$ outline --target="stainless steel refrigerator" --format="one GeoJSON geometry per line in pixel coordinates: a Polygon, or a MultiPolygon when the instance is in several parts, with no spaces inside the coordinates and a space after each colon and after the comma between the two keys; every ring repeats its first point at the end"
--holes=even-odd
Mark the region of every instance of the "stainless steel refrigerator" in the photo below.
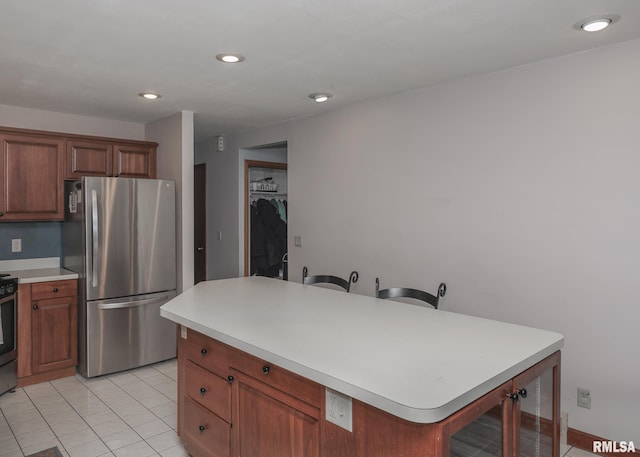
{"type": "Polygon", "coordinates": [[[79,274],[79,359],[78,370],[84,377],[92,377],[124,370],[176,357],[176,327],[174,323],[160,316],[159,307],[176,295],[176,249],[175,182],[167,180],[85,177],[78,181],[65,183],[66,204],[62,235],[62,266],[79,274]]]}

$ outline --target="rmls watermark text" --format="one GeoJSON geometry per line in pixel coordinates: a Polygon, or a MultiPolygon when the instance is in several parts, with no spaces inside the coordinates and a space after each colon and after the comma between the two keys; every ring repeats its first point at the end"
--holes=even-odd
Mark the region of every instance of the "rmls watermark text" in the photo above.
{"type": "Polygon", "coordinates": [[[606,453],[632,453],[636,451],[636,449],[633,441],[607,441],[603,440],[601,441],[593,441],[593,452],[606,453]]]}

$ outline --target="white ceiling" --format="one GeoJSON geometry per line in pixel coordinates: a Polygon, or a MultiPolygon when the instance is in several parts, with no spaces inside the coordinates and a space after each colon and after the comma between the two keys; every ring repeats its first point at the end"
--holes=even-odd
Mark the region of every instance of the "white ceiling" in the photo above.
{"type": "Polygon", "coordinates": [[[136,122],[149,122],[183,110],[195,111],[196,138],[232,133],[337,108],[338,106],[572,53],[640,37],[640,0],[145,0],[0,0],[0,104],[11,105],[136,122]],[[621,19],[603,32],[588,34],[572,28],[581,19],[604,14],[617,14],[621,19]],[[239,52],[247,58],[240,64],[223,64],[215,60],[216,53],[239,52]],[[316,104],[307,97],[309,93],[326,91],[335,95],[328,103],[316,104]],[[137,96],[141,91],[155,91],[163,97],[152,103],[137,96]]]}

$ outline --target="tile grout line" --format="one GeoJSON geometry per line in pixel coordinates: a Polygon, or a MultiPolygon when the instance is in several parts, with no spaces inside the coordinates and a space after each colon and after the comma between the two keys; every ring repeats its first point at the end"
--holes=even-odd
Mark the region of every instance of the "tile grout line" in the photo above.
{"type": "MultiPolygon", "coordinates": [[[[38,399],[55,394],[62,402],[66,406],[86,425],[89,430],[96,435],[97,439],[89,442],[100,441],[107,450],[106,454],[99,455],[115,455],[116,451],[125,447],[143,442],[153,451],[155,455],[160,455],[160,451],[158,451],[131,425],[104,400],[99,396],[100,390],[94,391],[89,383],[80,379],[76,376],[68,377],[78,382],[76,387],[71,385],[72,389],[65,389],[61,383],[49,381],[37,385],[45,385],[52,390],[37,395],[34,391],[30,394],[27,389],[21,388],[24,399],[18,400],[17,404],[24,404],[24,410],[35,409],[47,428],[41,430],[50,432],[65,454],[70,455],[70,450],[78,446],[68,447],[62,443],[61,437],[66,435],[55,431],[53,425],[36,403],[38,399]],[[80,386],[86,390],[82,391],[87,393],[99,401],[100,406],[105,408],[104,412],[110,412],[127,426],[139,439],[134,442],[117,449],[112,450],[85,417],[95,413],[90,413],[87,407],[87,413],[84,417],[67,396],[72,392],[77,392],[80,386]]],[[[119,384],[108,376],[103,379],[110,381],[109,389],[117,386],[117,392],[121,393],[123,397],[128,397],[155,418],[138,425],[142,425],[156,421],[160,421],[168,430],[149,436],[148,439],[170,432],[177,433],[172,421],[168,423],[165,419],[176,414],[174,413],[162,417],[151,409],[163,405],[171,405],[175,407],[176,401],[153,385],[148,383],[145,379],[159,375],[163,377],[162,381],[155,384],[159,385],[169,383],[177,384],[177,380],[172,378],[169,374],[173,369],[175,362],[164,371],[152,366],[147,367],[156,372],[148,376],[142,377],[133,370],[123,372],[134,376],[136,384],[150,388],[155,394],[163,397],[166,401],[154,406],[148,407],[137,398],[131,395],[125,390],[127,383],[119,384]]],[[[0,410],[10,432],[18,447],[17,451],[24,456],[26,448],[22,446],[4,410],[0,410]]],[[[81,443],[80,446],[87,443],[81,443]]]]}

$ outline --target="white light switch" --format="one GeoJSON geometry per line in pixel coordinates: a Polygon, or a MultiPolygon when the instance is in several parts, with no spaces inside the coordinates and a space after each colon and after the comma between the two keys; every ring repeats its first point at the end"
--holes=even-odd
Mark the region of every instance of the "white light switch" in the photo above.
{"type": "Polygon", "coordinates": [[[21,239],[12,239],[12,252],[22,252],[22,248],[21,239]]]}
{"type": "Polygon", "coordinates": [[[327,388],[325,396],[326,400],[326,420],[335,424],[351,432],[352,432],[352,398],[327,388]]]}
{"type": "Polygon", "coordinates": [[[302,247],[302,236],[300,235],[296,235],[298,236],[294,236],[294,246],[297,247],[302,247]]]}

